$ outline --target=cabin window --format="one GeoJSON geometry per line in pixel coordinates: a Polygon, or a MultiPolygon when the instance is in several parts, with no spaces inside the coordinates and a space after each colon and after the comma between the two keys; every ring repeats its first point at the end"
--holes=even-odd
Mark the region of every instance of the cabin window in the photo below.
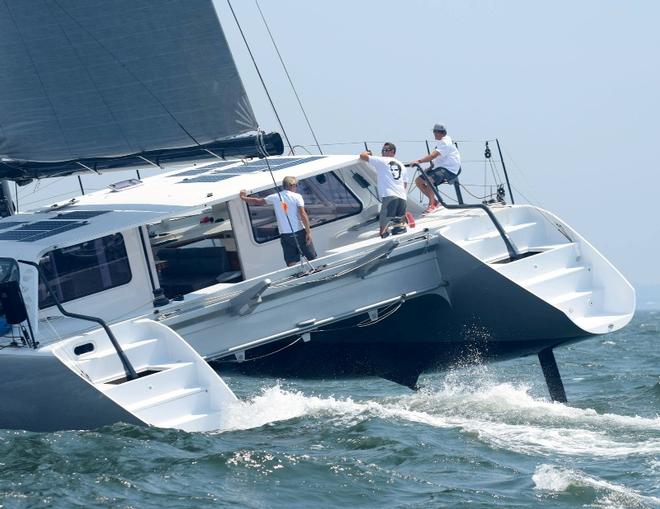
{"type": "MultiPolygon", "coordinates": [[[[123,237],[120,233],[107,236],[56,250],[47,253],[40,261],[40,265],[52,289],[56,294],[60,302],[66,302],[122,285],[127,284],[132,277],[123,237]]],[[[42,309],[55,304],[41,277],[39,283],[39,308],[42,309]]]]}
{"type": "MultiPolygon", "coordinates": [[[[298,191],[303,197],[312,228],[354,215],[359,214],[362,210],[362,204],[350,190],[333,172],[307,178],[298,181],[298,191]]],[[[272,206],[268,205],[249,205],[248,207],[253,235],[256,242],[262,243],[279,238],[279,233],[275,216],[272,206]]],[[[264,197],[274,193],[275,189],[269,189],[255,194],[255,196],[264,197]]]]}
{"type": "Polygon", "coordinates": [[[175,298],[205,288],[219,284],[233,283],[242,280],[242,274],[227,202],[222,202],[189,215],[174,217],[148,226],[149,234],[160,285],[168,298],[175,298]]]}

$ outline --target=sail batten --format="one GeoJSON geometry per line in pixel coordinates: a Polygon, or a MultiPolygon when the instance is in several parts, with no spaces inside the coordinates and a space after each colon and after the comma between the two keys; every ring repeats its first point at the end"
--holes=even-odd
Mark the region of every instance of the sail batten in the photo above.
{"type": "Polygon", "coordinates": [[[0,78],[0,159],[49,163],[79,159],[119,157],[146,152],[200,146],[256,130],[257,124],[211,0],[4,0],[0,5],[0,53],[4,70],[0,78]]]}

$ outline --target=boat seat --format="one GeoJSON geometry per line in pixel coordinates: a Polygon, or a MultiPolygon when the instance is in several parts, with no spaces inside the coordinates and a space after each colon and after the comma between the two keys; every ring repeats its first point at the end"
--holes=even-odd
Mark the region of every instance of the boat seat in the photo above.
{"type": "Polygon", "coordinates": [[[158,251],[157,255],[159,260],[163,263],[160,272],[160,283],[168,298],[189,293],[222,282],[226,282],[240,278],[241,273],[232,269],[226,249],[222,247],[200,247],[198,248],[164,248],[158,251]]]}
{"type": "Polygon", "coordinates": [[[205,274],[218,274],[230,270],[229,261],[225,247],[199,247],[197,248],[164,248],[158,251],[158,258],[167,262],[164,271],[175,272],[179,275],[183,275],[188,274],[193,275],[202,273],[205,274]]]}

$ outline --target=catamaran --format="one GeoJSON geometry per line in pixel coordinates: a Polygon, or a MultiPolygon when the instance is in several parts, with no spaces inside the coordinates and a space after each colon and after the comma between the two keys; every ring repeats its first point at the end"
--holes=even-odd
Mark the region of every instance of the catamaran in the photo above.
{"type": "MultiPolygon", "coordinates": [[[[0,12],[0,37],[8,62],[0,108],[2,127],[0,178],[24,183],[32,179],[149,165],[162,169],[157,176],[120,181],[105,189],[26,212],[14,213],[0,220],[0,302],[6,326],[0,338],[1,428],[43,430],[92,428],[119,420],[194,431],[218,429],[235,406],[236,398],[207,362],[240,371],[302,377],[379,376],[414,388],[420,375],[466,361],[485,362],[537,354],[553,400],[567,400],[552,350],[558,346],[618,330],[631,320],[635,303],[634,289],[611,263],[565,222],[544,209],[496,200],[491,203],[451,204],[437,194],[444,207],[426,216],[412,193],[407,207],[416,221],[385,239],[378,234],[377,216],[380,205],[374,169],[354,155],[283,155],[280,135],[260,133],[211,2],[200,0],[162,10],[144,0],[129,22],[119,23],[121,5],[70,1],[46,5],[50,16],[36,19],[24,3],[10,0],[0,12]],[[275,192],[285,175],[296,177],[308,211],[318,259],[289,268],[284,265],[273,208],[246,204],[238,196],[243,188],[260,197],[275,192]]],[[[5,209],[12,212],[5,182],[5,209]]]]}

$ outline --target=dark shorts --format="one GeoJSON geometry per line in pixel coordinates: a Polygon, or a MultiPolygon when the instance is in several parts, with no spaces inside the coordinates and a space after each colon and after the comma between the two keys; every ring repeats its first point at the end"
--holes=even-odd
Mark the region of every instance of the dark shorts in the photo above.
{"type": "Polygon", "coordinates": [[[308,244],[306,242],[306,234],[304,228],[292,234],[281,234],[280,239],[283,251],[285,261],[287,265],[300,261],[299,247],[306,259],[308,260],[314,260],[317,256],[314,247],[312,243],[308,244]]]}
{"type": "Polygon", "coordinates": [[[443,167],[437,167],[427,171],[426,173],[434,184],[437,186],[444,183],[452,183],[457,178],[460,171],[456,174],[443,167]]]}
{"type": "Polygon", "coordinates": [[[391,196],[385,196],[382,200],[381,209],[379,215],[379,223],[381,228],[384,228],[391,219],[404,217],[406,210],[406,201],[400,198],[391,196]]]}

